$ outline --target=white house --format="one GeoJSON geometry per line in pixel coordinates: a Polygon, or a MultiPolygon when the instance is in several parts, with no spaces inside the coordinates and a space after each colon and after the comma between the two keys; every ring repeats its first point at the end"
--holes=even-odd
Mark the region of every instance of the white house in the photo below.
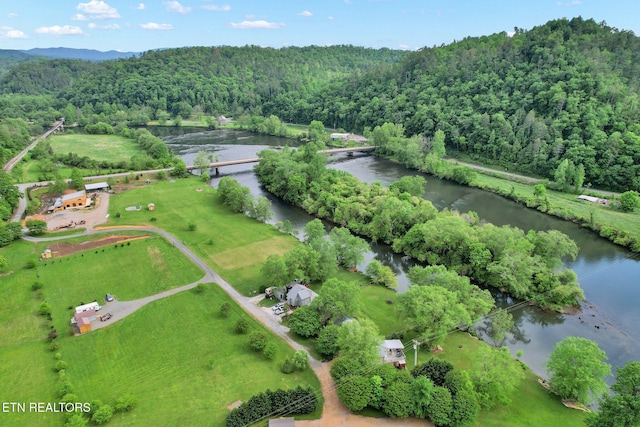
{"type": "Polygon", "coordinates": [[[295,307],[304,306],[309,305],[314,298],[318,296],[318,294],[306,287],[300,284],[295,284],[287,294],[286,298],[289,305],[295,307]]]}
{"type": "Polygon", "coordinates": [[[396,339],[392,340],[386,340],[380,345],[379,349],[379,353],[382,359],[382,363],[386,363],[393,364],[397,368],[404,369],[406,366],[406,357],[404,353],[404,344],[400,340],[396,339]]]}

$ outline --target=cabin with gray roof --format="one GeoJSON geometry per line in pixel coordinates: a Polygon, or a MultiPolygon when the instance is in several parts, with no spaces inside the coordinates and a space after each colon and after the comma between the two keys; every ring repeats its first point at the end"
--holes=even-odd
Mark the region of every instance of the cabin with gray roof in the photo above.
{"type": "Polygon", "coordinates": [[[309,305],[314,298],[318,296],[318,294],[312,290],[301,284],[295,284],[287,294],[287,303],[291,306],[296,307],[305,306],[309,305]]]}

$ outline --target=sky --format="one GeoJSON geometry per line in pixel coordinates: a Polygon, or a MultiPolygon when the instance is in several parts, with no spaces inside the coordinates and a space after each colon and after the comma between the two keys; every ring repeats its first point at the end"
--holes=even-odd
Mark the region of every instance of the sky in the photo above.
{"type": "Polygon", "coordinates": [[[153,49],[191,46],[254,45],[271,47],[348,44],[369,47],[413,50],[450,43],[468,36],[479,36],[502,32],[512,32],[514,27],[529,29],[553,19],[578,17],[592,18],[597,22],[605,21],[610,26],[640,34],[640,0],[634,0],[171,0],[88,0],[84,2],[69,0],[3,0],[0,15],[0,49],[19,49],[60,47],[141,52],[153,49]]]}

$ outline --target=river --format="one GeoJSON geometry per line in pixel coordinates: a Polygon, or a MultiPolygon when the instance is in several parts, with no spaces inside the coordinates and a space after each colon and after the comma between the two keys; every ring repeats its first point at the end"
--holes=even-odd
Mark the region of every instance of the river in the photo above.
{"type": "MultiPolygon", "coordinates": [[[[599,237],[594,233],[570,223],[527,208],[495,194],[445,181],[429,175],[424,175],[427,180],[425,198],[431,201],[438,209],[449,208],[465,212],[470,210],[477,212],[480,218],[496,225],[509,224],[527,230],[542,230],[557,229],[570,236],[580,247],[579,257],[574,261],[566,260],[565,265],[575,271],[586,297],[578,313],[567,315],[543,311],[531,306],[520,307],[512,311],[516,328],[507,343],[513,354],[520,350],[524,351],[521,360],[540,376],[546,377],[545,364],[555,344],[567,336],[579,336],[594,340],[606,353],[613,368],[623,366],[628,360],[640,360],[640,311],[637,306],[640,301],[640,264],[638,256],[599,237]]],[[[163,139],[173,151],[190,164],[201,149],[218,156],[219,160],[229,160],[253,157],[262,149],[281,146],[292,142],[285,139],[229,130],[208,131],[200,129],[178,128],[149,129],[163,139]]],[[[365,155],[342,157],[331,163],[330,167],[347,171],[365,182],[379,181],[386,186],[405,175],[416,175],[420,173],[383,159],[365,155]]],[[[274,214],[272,223],[289,219],[298,231],[313,218],[300,209],[284,203],[261,188],[250,164],[226,167],[221,170],[222,176],[231,176],[250,189],[255,196],[261,195],[271,199],[274,214]]],[[[371,259],[376,258],[393,269],[399,280],[399,293],[409,286],[406,273],[413,264],[395,253],[386,245],[374,244],[359,269],[363,270],[371,259]]],[[[517,303],[501,293],[493,293],[499,306],[510,307],[517,303]]],[[[479,324],[477,328],[482,336],[484,325],[479,324]]],[[[211,184],[216,186],[219,179],[214,177],[211,184]]]]}

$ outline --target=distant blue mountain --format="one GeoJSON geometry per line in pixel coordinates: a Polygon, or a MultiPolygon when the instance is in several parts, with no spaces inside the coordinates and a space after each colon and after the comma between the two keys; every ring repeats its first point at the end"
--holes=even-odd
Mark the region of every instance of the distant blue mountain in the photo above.
{"type": "Polygon", "coordinates": [[[58,47],[56,48],[35,48],[27,50],[22,50],[19,52],[34,56],[42,56],[50,58],[79,59],[93,61],[99,61],[123,58],[128,58],[139,54],[135,52],[121,52],[112,50],[106,52],[90,49],[79,49],[58,47]]]}

